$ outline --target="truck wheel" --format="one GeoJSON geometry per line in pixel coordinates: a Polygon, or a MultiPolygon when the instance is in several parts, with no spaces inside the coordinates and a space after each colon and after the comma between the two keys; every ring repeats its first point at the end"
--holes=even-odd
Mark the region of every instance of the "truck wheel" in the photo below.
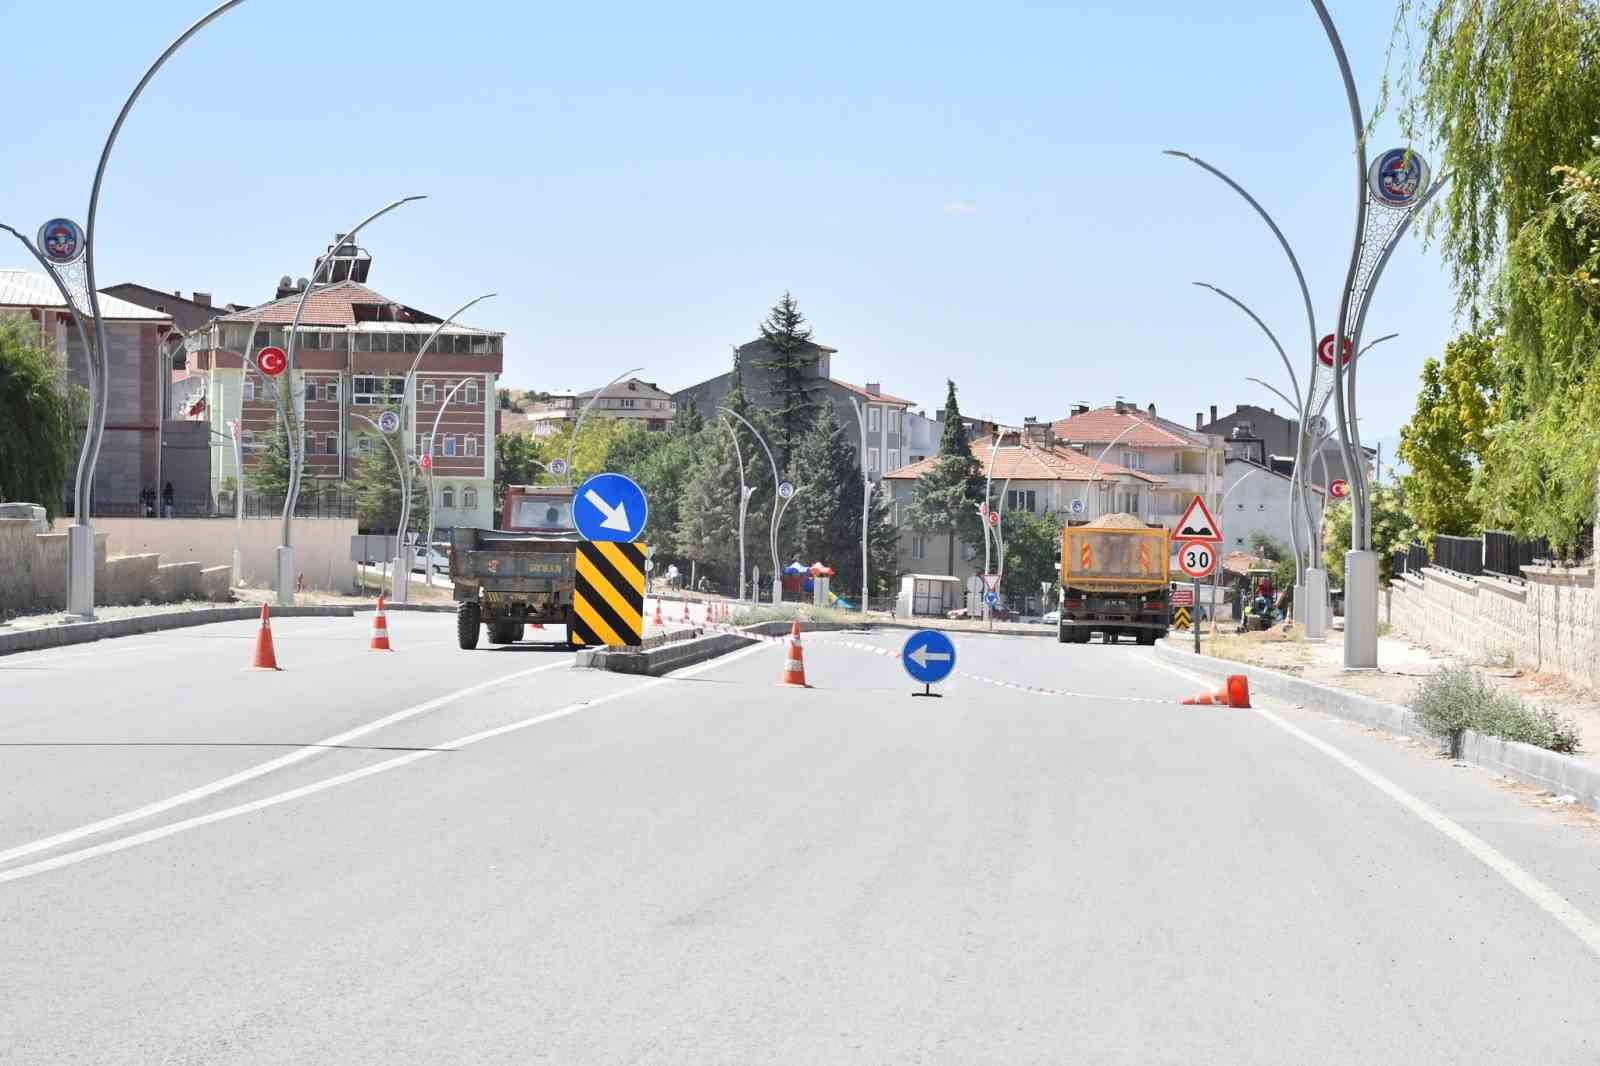
{"type": "Polygon", "coordinates": [[[478,646],[481,624],[481,608],[476,602],[461,602],[457,609],[457,626],[458,646],[463,650],[473,650],[478,646]]]}

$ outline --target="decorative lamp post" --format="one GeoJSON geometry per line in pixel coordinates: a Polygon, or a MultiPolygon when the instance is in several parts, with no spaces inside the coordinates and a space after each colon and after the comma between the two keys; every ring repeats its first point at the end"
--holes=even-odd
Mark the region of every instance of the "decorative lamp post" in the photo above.
{"type": "MultiPolygon", "coordinates": [[[[767,455],[774,479],[775,487],[783,484],[772,452],[756,427],[743,416],[728,408],[721,408],[720,411],[735,418],[750,430],[767,455]]],[[[773,602],[775,604],[782,602],[781,567],[777,559],[775,539],[772,544],[772,559],[773,563],[772,580],[773,602]]],[[[777,524],[778,509],[780,501],[775,490],[773,509],[773,527],[777,524]]]]}

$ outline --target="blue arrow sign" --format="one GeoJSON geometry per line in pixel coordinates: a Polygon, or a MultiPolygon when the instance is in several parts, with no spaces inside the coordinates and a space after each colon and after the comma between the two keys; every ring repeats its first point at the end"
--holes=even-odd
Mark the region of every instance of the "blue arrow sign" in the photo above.
{"type": "Polygon", "coordinates": [[[648,518],[648,506],[642,489],[627,476],[614,473],[601,473],[590,478],[577,489],[573,505],[574,521],[581,536],[590,541],[631,542],[641,534],[648,518]]]}
{"type": "Polygon", "coordinates": [[[908,638],[902,650],[902,664],[912,679],[918,683],[929,685],[941,682],[954,670],[956,657],[954,645],[948,636],[937,630],[921,630],[908,638]]]}
{"type": "Polygon", "coordinates": [[[997,605],[998,601],[997,593],[990,591],[985,594],[985,601],[990,607],[997,605]]]}

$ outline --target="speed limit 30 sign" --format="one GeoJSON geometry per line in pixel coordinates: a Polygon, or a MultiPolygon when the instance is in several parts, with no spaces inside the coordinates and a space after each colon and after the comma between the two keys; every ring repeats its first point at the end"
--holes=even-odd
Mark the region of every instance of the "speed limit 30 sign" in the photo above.
{"type": "Polygon", "coordinates": [[[1178,562],[1183,572],[1192,578],[1201,578],[1210,575],[1216,566],[1217,558],[1215,545],[1205,541],[1179,541],[1178,562]]]}

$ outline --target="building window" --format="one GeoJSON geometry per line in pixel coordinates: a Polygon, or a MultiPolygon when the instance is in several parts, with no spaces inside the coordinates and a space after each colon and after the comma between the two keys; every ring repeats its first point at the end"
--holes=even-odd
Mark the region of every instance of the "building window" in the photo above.
{"type": "Polygon", "coordinates": [[[372,448],[372,440],[368,435],[363,435],[358,438],[357,445],[357,453],[361,456],[367,456],[371,454],[372,448]]]}
{"type": "Polygon", "coordinates": [[[969,544],[963,544],[962,549],[962,557],[964,561],[970,562],[976,559],[977,555],[977,550],[976,546],[969,544]]]}
{"type": "Polygon", "coordinates": [[[1007,510],[1024,510],[1031,513],[1036,512],[1036,490],[1011,490],[1007,492],[1006,505],[1007,510]]]}
{"type": "Polygon", "coordinates": [[[470,406],[475,406],[479,403],[478,386],[476,380],[469,380],[466,384],[463,390],[463,404],[470,406]]]}
{"type": "Polygon", "coordinates": [[[325,453],[330,456],[339,456],[339,435],[336,433],[326,433],[325,449],[325,453]]]}
{"type": "Polygon", "coordinates": [[[421,392],[422,402],[428,404],[432,404],[436,402],[436,391],[435,386],[431,381],[422,385],[421,392]]]}
{"type": "Polygon", "coordinates": [[[245,452],[250,452],[254,450],[255,446],[254,435],[253,431],[247,430],[243,430],[240,435],[241,449],[245,452]]]}
{"type": "Polygon", "coordinates": [[[474,510],[477,506],[477,490],[471,487],[463,488],[462,497],[462,508],[468,510],[474,510]]]}
{"type": "Polygon", "coordinates": [[[886,471],[894,471],[900,468],[899,449],[889,449],[886,453],[886,471]]]}
{"type": "Polygon", "coordinates": [[[868,448],[867,457],[867,471],[871,473],[879,472],[879,448],[868,448]]]}
{"type": "Polygon", "coordinates": [[[880,431],[880,408],[876,405],[868,405],[866,409],[867,411],[867,431],[870,433],[876,433],[880,431]]]}
{"type": "Polygon", "coordinates": [[[1136,491],[1125,491],[1118,494],[1119,511],[1136,516],[1139,512],[1140,500],[1140,494],[1136,491]]]}
{"type": "Polygon", "coordinates": [[[913,560],[921,561],[927,559],[928,545],[928,536],[921,534],[915,534],[912,539],[912,545],[911,556],[913,560]]]}
{"type": "Polygon", "coordinates": [[[390,399],[399,399],[404,393],[404,376],[359,376],[352,379],[352,403],[356,405],[386,405],[390,399]]]}
{"type": "Polygon", "coordinates": [[[432,455],[432,438],[431,434],[422,434],[419,439],[419,453],[426,455],[432,455]]]}
{"type": "Polygon", "coordinates": [[[1122,451],[1120,465],[1126,469],[1141,471],[1145,469],[1145,461],[1143,453],[1139,451],[1122,451]]]}
{"type": "Polygon", "coordinates": [[[469,435],[464,438],[464,445],[465,455],[469,457],[476,457],[478,454],[478,438],[473,435],[469,435]]]}
{"type": "Polygon", "coordinates": [[[316,381],[308,379],[305,383],[305,401],[308,403],[315,403],[318,399],[318,386],[316,381]]]}
{"type": "Polygon", "coordinates": [[[624,398],[620,400],[619,406],[622,408],[631,408],[635,407],[635,400],[631,398],[624,398]]]}
{"type": "Polygon", "coordinates": [[[248,373],[244,376],[242,392],[242,398],[244,402],[254,402],[256,398],[256,388],[254,379],[248,373]]]}
{"type": "Polygon", "coordinates": [[[453,509],[455,505],[455,495],[453,487],[446,485],[441,492],[441,507],[445,509],[453,509]]]}
{"type": "Polygon", "coordinates": [[[316,453],[317,434],[313,433],[306,433],[303,438],[302,455],[307,457],[316,453]]]}
{"type": "Polygon", "coordinates": [[[442,442],[442,454],[447,457],[453,457],[457,454],[456,449],[456,438],[452,435],[444,435],[442,442]]]}
{"type": "Polygon", "coordinates": [[[324,398],[326,402],[333,403],[337,403],[339,398],[339,383],[331,381],[324,384],[324,398]]]}

